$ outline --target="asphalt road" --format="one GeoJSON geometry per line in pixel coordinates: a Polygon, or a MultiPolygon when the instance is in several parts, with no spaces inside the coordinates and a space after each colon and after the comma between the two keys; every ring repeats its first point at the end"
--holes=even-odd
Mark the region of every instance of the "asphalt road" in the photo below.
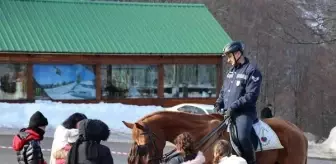
{"type": "MultiPolygon", "coordinates": [[[[3,164],[17,164],[15,152],[10,148],[12,141],[12,136],[2,135],[0,135],[0,163],[3,164]]],[[[130,148],[130,144],[128,143],[127,143],[126,143],[104,142],[103,144],[107,145],[110,149],[112,152],[113,159],[115,164],[127,164],[127,154],[130,148]]],[[[44,155],[48,163],[49,163],[50,152],[51,151],[47,149],[50,149],[52,144],[52,138],[45,138],[42,142],[42,147],[44,150],[44,155]]],[[[331,161],[315,159],[309,159],[308,164],[335,164],[336,162],[336,161],[331,161]]]]}

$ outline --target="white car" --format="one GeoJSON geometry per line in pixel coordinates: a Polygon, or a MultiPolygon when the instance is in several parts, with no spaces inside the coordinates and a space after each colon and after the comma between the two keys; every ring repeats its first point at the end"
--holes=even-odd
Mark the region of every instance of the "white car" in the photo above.
{"type": "Polygon", "coordinates": [[[168,111],[173,111],[186,112],[196,114],[209,114],[214,113],[213,108],[214,110],[214,106],[212,105],[205,104],[189,103],[181,103],[183,104],[176,105],[172,107],[166,108],[163,110],[168,111]]]}

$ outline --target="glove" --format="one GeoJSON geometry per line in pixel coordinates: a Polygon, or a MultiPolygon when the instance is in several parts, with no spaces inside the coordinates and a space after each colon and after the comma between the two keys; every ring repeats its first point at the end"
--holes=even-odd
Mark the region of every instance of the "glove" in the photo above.
{"type": "Polygon", "coordinates": [[[232,114],[232,109],[230,108],[226,110],[225,113],[225,117],[230,117],[232,114]]]}
{"type": "Polygon", "coordinates": [[[215,103],[214,106],[214,112],[217,113],[220,111],[220,105],[217,103],[215,103]]]}

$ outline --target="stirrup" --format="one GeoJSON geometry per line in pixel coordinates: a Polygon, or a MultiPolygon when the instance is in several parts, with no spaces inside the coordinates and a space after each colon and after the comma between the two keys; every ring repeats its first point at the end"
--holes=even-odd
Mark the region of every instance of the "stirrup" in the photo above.
{"type": "Polygon", "coordinates": [[[256,159],[256,153],[254,149],[252,149],[253,154],[252,152],[253,155],[248,158],[248,161],[246,158],[247,164],[257,164],[256,159]]]}

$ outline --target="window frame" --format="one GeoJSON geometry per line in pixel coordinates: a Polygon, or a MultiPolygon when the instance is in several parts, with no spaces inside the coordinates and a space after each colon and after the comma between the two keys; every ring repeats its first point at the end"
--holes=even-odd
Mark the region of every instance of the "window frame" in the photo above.
{"type": "MultiPolygon", "coordinates": [[[[168,63],[170,64],[165,64],[162,66],[163,72],[163,78],[162,76],[163,82],[163,90],[165,90],[164,86],[165,86],[164,79],[165,81],[165,68],[163,68],[167,65],[173,65],[171,66],[177,65],[175,66],[184,65],[192,65],[190,66],[197,65],[197,68],[199,68],[200,65],[213,66],[215,70],[214,75],[215,79],[214,83],[214,88],[211,89],[215,91],[215,93],[212,92],[211,95],[211,97],[202,97],[202,95],[201,95],[198,97],[191,97],[189,96],[190,92],[188,92],[187,97],[165,97],[164,92],[162,98],[167,99],[209,99],[218,97],[218,95],[220,88],[218,89],[220,83],[217,82],[222,78],[218,75],[218,71],[219,65],[215,63],[168,63]]],[[[183,90],[183,87],[179,87],[179,90],[183,90]]],[[[183,95],[183,91],[181,92],[179,91],[179,96],[182,92],[183,95]]],[[[172,89],[173,91],[173,86],[172,89]]]]}

